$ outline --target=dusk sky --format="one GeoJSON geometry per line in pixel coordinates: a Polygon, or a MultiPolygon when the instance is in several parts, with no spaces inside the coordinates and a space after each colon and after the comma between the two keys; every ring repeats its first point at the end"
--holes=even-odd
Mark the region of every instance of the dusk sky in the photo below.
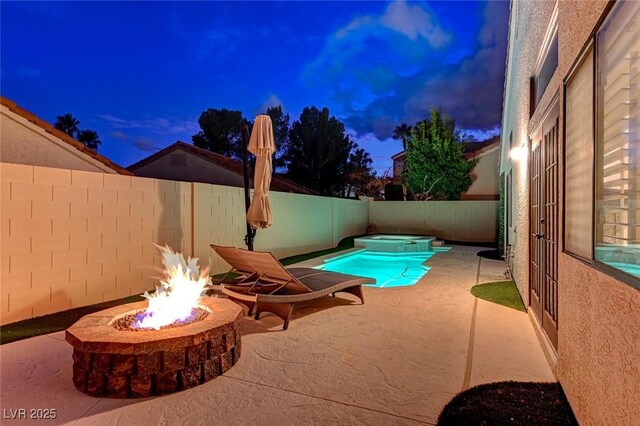
{"type": "Polygon", "coordinates": [[[197,120],[201,112],[209,108],[239,109],[249,119],[279,103],[294,121],[305,106],[328,107],[331,113],[343,121],[352,137],[373,156],[375,168],[380,174],[391,166],[391,156],[401,150],[401,142],[390,139],[394,127],[403,122],[412,125],[427,116],[430,107],[439,107],[455,118],[458,125],[479,139],[498,133],[500,125],[508,24],[508,2],[403,2],[15,2],[1,1],[0,94],[53,123],[56,116],[71,112],[80,122],[80,129],[95,129],[103,140],[98,152],[125,167],[178,140],[188,142],[199,129],[197,120]]]}

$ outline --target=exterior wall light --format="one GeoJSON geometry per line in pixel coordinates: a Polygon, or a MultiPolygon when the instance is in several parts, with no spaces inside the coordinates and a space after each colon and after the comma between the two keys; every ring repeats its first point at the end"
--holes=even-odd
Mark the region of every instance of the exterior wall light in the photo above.
{"type": "Polygon", "coordinates": [[[511,149],[509,155],[511,160],[516,162],[520,162],[526,160],[527,156],[527,151],[526,147],[522,146],[520,147],[515,147],[511,149]]]}

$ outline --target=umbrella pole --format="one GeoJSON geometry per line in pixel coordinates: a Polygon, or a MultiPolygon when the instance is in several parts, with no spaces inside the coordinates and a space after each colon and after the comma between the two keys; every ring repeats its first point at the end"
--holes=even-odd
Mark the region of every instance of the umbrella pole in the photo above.
{"type": "MultiPolygon", "coordinates": [[[[247,148],[249,135],[248,126],[245,125],[242,140],[242,153],[243,173],[244,187],[245,209],[245,220],[250,205],[250,201],[249,178],[248,167],[247,148]]],[[[256,231],[252,228],[248,222],[246,224],[247,233],[244,239],[245,243],[250,251],[253,251],[253,242],[256,231]]]]}

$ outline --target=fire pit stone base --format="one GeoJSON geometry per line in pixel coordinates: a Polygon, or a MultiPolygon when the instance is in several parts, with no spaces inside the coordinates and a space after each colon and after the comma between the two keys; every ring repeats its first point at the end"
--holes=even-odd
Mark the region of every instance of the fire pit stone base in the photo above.
{"type": "Polygon", "coordinates": [[[66,331],[66,339],[73,347],[73,382],[77,389],[92,396],[118,398],[138,398],[171,393],[194,387],[211,380],[229,370],[240,358],[242,343],[238,327],[242,314],[242,308],[227,299],[203,298],[202,307],[209,310],[210,314],[204,320],[178,327],[155,331],[119,331],[110,324],[119,317],[144,309],[146,302],[124,305],[85,316],[66,331]]]}

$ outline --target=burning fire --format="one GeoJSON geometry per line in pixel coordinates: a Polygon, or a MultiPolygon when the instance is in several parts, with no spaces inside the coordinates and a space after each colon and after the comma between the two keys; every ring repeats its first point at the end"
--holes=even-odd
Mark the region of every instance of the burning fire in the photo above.
{"type": "Polygon", "coordinates": [[[175,252],[167,245],[163,247],[157,246],[162,254],[164,268],[163,272],[164,276],[156,287],[155,293],[151,294],[145,292],[143,296],[148,300],[148,308],[136,316],[132,327],[158,330],[163,326],[171,324],[177,321],[184,321],[190,317],[197,306],[205,286],[208,281],[208,271],[206,267],[201,273],[197,258],[189,258],[185,261],[183,254],[175,252]]]}

